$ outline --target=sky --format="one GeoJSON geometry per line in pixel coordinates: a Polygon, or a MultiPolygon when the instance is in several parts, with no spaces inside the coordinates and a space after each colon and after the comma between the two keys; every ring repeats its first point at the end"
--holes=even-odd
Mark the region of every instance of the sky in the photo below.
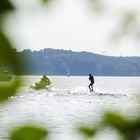
{"type": "Polygon", "coordinates": [[[97,0],[103,2],[99,5],[104,7],[99,11],[94,9],[91,3],[87,2],[91,0],[53,0],[46,6],[42,4],[39,0],[12,0],[12,1],[16,8],[16,11],[9,15],[5,22],[5,29],[9,37],[14,45],[18,51],[22,51],[24,49],[38,50],[46,48],[63,49],[67,50],[80,51],[88,51],[92,52],[106,55],[119,56],[140,56],[140,42],[133,37],[129,36],[122,37],[121,39],[116,41],[112,41],[112,37],[113,33],[120,30],[120,22],[121,16],[123,11],[127,10],[132,11],[136,11],[138,14],[139,4],[139,0],[135,0],[135,4],[133,0],[122,1],[120,0],[115,1],[109,0],[97,0]]]}

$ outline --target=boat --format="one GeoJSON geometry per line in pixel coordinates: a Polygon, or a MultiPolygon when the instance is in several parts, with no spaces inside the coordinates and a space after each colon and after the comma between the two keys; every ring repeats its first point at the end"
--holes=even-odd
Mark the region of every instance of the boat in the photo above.
{"type": "Polygon", "coordinates": [[[70,71],[68,67],[67,76],[68,77],[70,77],[70,71]]]}
{"type": "Polygon", "coordinates": [[[45,75],[43,75],[43,76],[40,80],[40,81],[31,86],[30,87],[35,90],[39,90],[43,89],[50,90],[52,86],[52,83],[49,78],[45,75]]]}

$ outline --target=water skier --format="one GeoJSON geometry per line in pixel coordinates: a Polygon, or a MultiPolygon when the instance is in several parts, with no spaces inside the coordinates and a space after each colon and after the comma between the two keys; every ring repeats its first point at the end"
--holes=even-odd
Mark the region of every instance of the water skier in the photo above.
{"type": "Polygon", "coordinates": [[[91,83],[90,83],[88,87],[89,87],[90,92],[94,91],[93,90],[94,78],[90,73],[89,75],[89,79],[91,83]]]}

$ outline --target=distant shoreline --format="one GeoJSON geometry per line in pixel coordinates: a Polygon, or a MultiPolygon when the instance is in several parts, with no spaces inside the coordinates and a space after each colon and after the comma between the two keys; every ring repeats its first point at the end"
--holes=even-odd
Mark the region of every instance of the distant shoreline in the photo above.
{"type": "Polygon", "coordinates": [[[56,49],[47,48],[39,51],[32,51],[28,49],[18,53],[18,56],[23,59],[24,68],[22,73],[18,73],[20,74],[29,75],[38,75],[47,73],[49,75],[55,75],[55,76],[59,75],[63,76],[68,75],[68,69],[69,71],[69,75],[72,76],[85,76],[92,72],[93,75],[100,76],[140,76],[140,57],[121,57],[123,56],[118,57],[101,55],[95,53],[83,51],[81,52],[75,52],[70,50],[66,50],[56,49]]]}
{"type": "MultiPolygon", "coordinates": [[[[69,77],[67,75],[50,75],[44,74],[47,75],[45,76],[58,77],[68,77],[68,78],[73,77],[88,77],[88,75],[73,75],[69,77]]],[[[98,75],[94,75],[94,77],[140,77],[140,76],[108,76],[104,75],[106,76],[100,75],[102,76],[98,75]]],[[[14,75],[17,76],[22,76],[20,77],[25,76],[40,76],[45,75],[43,74],[41,75],[42,74],[38,74],[36,75],[14,75]]]]}

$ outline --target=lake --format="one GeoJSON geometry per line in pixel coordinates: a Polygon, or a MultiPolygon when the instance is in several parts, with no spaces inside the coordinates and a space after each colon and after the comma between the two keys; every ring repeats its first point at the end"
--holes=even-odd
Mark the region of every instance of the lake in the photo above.
{"type": "MultiPolygon", "coordinates": [[[[49,140],[83,140],[83,138],[77,133],[76,128],[81,125],[87,124],[92,126],[98,122],[102,116],[105,110],[111,110],[116,111],[128,116],[130,118],[137,117],[137,112],[134,108],[138,105],[137,101],[137,97],[140,90],[140,77],[95,77],[94,92],[90,93],[88,90],[88,86],[89,82],[88,77],[72,76],[73,77],[57,76],[48,76],[54,85],[50,91],[43,90],[35,91],[29,87],[40,80],[41,76],[21,76],[24,80],[23,87],[18,90],[18,95],[9,99],[10,101],[0,106],[0,140],[7,140],[8,138],[7,133],[12,129],[17,126],[21,124],[30,123],[38,124],[50,130],[49,140]]],[[[101,132],[96,138],[98,140],[117,140],[117,135],[111,130],[106,130],[105,132],[101,132]]]]}

